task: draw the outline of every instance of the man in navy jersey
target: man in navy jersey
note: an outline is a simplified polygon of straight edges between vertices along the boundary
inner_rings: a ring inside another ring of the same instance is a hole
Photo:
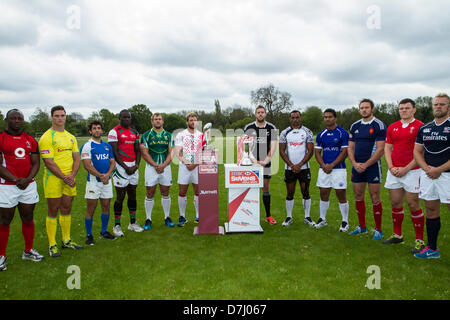
[[[420,177],[420,185],[419,198],[423,199],[425,203],[426,217],[426,225],[428,240],[428,245],[419,253],[415,253],[415,257],[424,259],[433,258],[440,258],[439,250],[437,247],[437,240],[441,224],[440,219],[440,209],[441,203],[445,203],[450,211],[450,113],[450,99],[447,94],[441,93],[436,96],[433,101],[433,110],[434,120],[422,126],[418,132],[414,149],[414,158],[419,165],[423,170]]]
[[[17,109],[12,109],[6,113],[7,129],[0,134],[0,158],[1,158],[0,173],[0,271],[7,269],[7,262],[6,251],[10,230],[10,225],[17,207],[22,221],[22,232],[25,242],[25,249],[22,255],[22,259],[36,262],[41,261],[44,257],[37,252],[33,247],[35,228],[33,217],[35,205],[39,200],[36,183],[33,179],[39,170],[40,165],[38,145],[35,139],[23,132],[24,115]]]
[[[85,196],[87,203],[85,222],[86,234],[86,245],[94,245],[94,241],[92,231],[93,217],[99,198],[101,206],[101,228],[100,237],[104,239],[115,240],[114,236],[110,234],[107,230],[110,214],[110,202],[113,195],[112,185],[110,176],[115,168],[114,154],[111,145],[101,140],[101,136],[103,132],[103,126],[101,122],[97,120],[93,120],[89,125],[89,131],[91,135],[91,139],[86,142],[81,148],[81,159],[87,172],[86,192]]]
[[[339,231],[344,232],[348,231],[349,227],[348,222],[348,218],[349,206],[346,198],[347,178],[347,173],[345,164],[345,160],[347,156],[348,142],[349,136],[346,130],[336,124],[337,116],[336,111],[332,109],[326,109],[323,114],[324,120],[326,127],[316,136],[315,156],[320,166],[318,175],[317,184],[320,190],[320,217],[316,224],[316,228],[320,228],[327,225],[326,216],[329,205],[329,199],[332,187],[334,189],[339,202],[339,206],[342,217],[342,221]]]
[[[375,231],[372,240],[381,240],[383,235],[381,230],[382,216],[382,204],[380,198],[380,188],[382,180],[381,165],[380,160],[384,153],[384,149],[386,134],[386,128],[385,124],[374,116],[374,103],[369,99],[363,99],[359,105],[359,109],[362,119],[352,124],[350,129],[349,140],[348,156],[353,166],[351,179],[354,191],[356,211],[357,211],[359,223],[358,227],[350,233],[351,235],[368,233],[365,222],[365,210],[366,210],[364,198],[366,186],[368,184],[369,193],[372,201],[373,212],[375,223]]]
[[[278,224],[272,216],[270,210],[270,192],[269,187],[271,175],[271,158],[275,153],[277,145],[277,130],[274,125],[266,121],[266,110],[264,106],[259,105],[255,110],[255,121],[247,125],[244,129],[245,134],[255,137],[255,147],[250,157],[253,162],[259,164],[264,168],[263,201],[266,213],[266,222],[272,225]]]

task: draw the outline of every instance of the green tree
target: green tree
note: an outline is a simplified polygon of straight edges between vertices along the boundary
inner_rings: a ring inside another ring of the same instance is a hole
[[[132,121],[131,126],[135,128],[138,132],[142,133],[148,130],[152,127],[151,120],[152,113],[146,105],[142,104],[137,104],[128,109],[130,112],[132,116]]]
[[[323,112],[319,107],[315,106],[310,106],[303,112],[302,113],[302,124],[309,129],[315,134],[319,132],[323,129],[324,125],[323,120]]]
[[[432,106],[433,102],[433,98],[428,96],[422,97],[422,96],[415,99],[416,107],[416,111],[415,118],[422,121],[422,122],[427,123],[433,120],[434,119]]]
[[[185,118],[180,115],[175,113],[170,113],[172,114],[163,114],[164,116],[164,129],[169,132],[172,132],[178,129],[181,129],[186,128],[186,123]]]
[[[119,124],[119,120],[117,115],[111,112],[110,110],[104,108],[99,111],[96,111],[91,114],[87,121],[87,125],[94,119],[100,120],[103,124],[104,128],[103,132],[107,134],[112,128]]]
[[[52,123],[50,117],[49,113],[44,110],[40,108],[37,108],[35,112],[30,116],[30,123],[31,127],[35,133],[35,134],[40,135],[42,134],[50,128]]]
[[[279,116],[284,112],[289,111],[293,104],[290,93],[281,91],[272,84],[261,87],[251,92],[251,102],[255,107],[261,105],[265,107],[267,111],[267,121],[272,122],[275,126],[279,127],[278,122]]]

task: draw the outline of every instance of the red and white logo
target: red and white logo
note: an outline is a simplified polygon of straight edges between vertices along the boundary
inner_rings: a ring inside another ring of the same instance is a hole
[[[230,171],[229,180],[230,184],[259,184],[259,178],[254,172],[249,170],[244,170],[246,171]]]

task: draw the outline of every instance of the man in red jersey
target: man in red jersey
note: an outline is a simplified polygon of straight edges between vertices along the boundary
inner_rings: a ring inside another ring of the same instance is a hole
[[[33,215],[35,204],[39,201],[39,197],[34,179],[40,167],[40,163],[38,147],[37,141],[22,130],[24,119],[23,113],[16,109],[12,109],[6,114],[7,129],[0,133],[0,149],[2,164],[0,170],[0,271],[7,269],[6,249],[10,231],[10,225],[17,206],[22,222],[22,231],[25,242],[25,249],[22,255],[22,259],[36,262],[41,261],[44,257],[33,248],[33,244],[35,228],[33,219]]]
[[[382,242],[384,244],[393,244],[403,242],[402,229],[402,224],[404,217],[403,203],[405,198],[410,211],[412,220],[416,235],[416,243],[411,253],[420,252],[424,247],[424,216],[420,207],[419,195],[420,168],[414,159],[413,154],[414,146],[417,134],[419,129],[424,123],[414,118],[416,110],[414,100],[407,98],[400,101],[399,106],[399,112],[401,120],[395,122],[388,127],[385,146],[385,158],[389,169],[386,180],[385,187],[389,189],[392,209],[392,213],[394,232],[390,238]]]
[[[136,222],[136,210],[137,206],[136,197],[136,190],[139,180],[139,172],[138,170],[141,157],[140,149],[139,134],[136,130],[130,127],[131,123],[131,114],[129,110],[125,109],[119,113],[120,124],[109,131],[108,142],[112,147],[116,163],[116,168],[113,173],[113,180],[116,191],[116,200],[114,204],[115,224],[113,230],[114,236],[124,236],[121,227],[120,222],[122,211],[123,201],[128,193],[127,204],[130,216],[130,223],[127,230],[138,232],[142,232],[143,228]]]

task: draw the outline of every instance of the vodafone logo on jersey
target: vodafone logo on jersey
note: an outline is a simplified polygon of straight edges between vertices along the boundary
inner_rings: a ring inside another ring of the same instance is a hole
[[[17,148],[14,152],[15,156],[18,158],[22,158],[24,157],[26,153],[25,149],[21,148]]]
[[[245,170],[241,171],[231,171],[229,175],[229,183],[232,184],[259,184],[259,176],[258,172],[256,172],[249,170]]]

